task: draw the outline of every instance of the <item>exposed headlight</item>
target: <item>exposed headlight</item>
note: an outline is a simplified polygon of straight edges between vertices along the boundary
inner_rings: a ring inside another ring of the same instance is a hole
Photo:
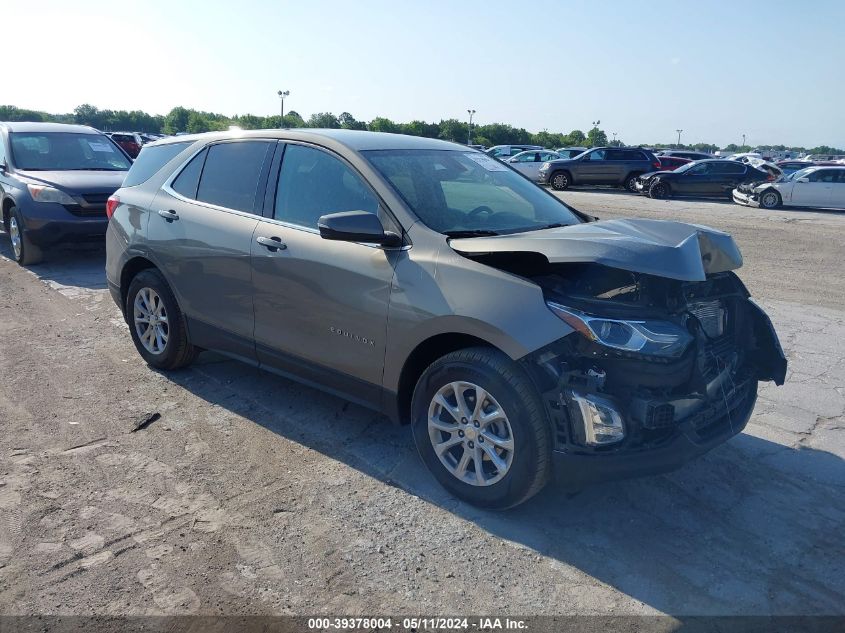
[[[572,398],[579,409],[584,432],[584,441],[587,445],[596,446],[610,444],[621,441],[626,436],[621,416],[614,406],[607,400],[595,395],[582,395],[573,391]]]
[[[550,168],[550,164],[549,162],[545,162],[541,165],[540,170],[541,171],[546,171]]]
[[[75,205],[79,203],[69,195],[55,188],[43,185],[38,185],[28,184],[27,187],[32,198],[35,202],[50,203],[56,203],[64,205]]]
[[[680,326],[667,321],[647,320],[620,320],[597,317],[579,312],[552,302],[547,302],[548,307],[560,318],[588,339],[610,348],[647,355],[670,357],[678,357],[682,355],[693,338],[687,330]]]

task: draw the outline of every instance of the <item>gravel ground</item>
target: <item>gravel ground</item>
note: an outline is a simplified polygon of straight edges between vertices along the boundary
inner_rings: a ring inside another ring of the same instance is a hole
[[[628,216],[671,218],[714,226],[734,233],[746,257],[742,277],[771,314],[791,362],[786,386],[762,386],[759,404],[745,433],[677,472],[668,475],[595,486],[571,498],[551,487],[515,511],[489,514],[445,495],[421,466],[407,432],[357,406],[208,353],[192,368],[166,376],[144,366],[104,286],[102,248],[55,252],[48,261],[27,272],[0,255],[0,614],[421,614],[487,613],[540,614],[844,614],[845,429],[845,213],[753,210],[719,202],[654,201],[608,190],[565,192],[560,196],[581,210],[606,218]],[[153,411],[162,416],[144,428],[132,430]],[[8,255],[6,235],[0,235],[0,254]]]

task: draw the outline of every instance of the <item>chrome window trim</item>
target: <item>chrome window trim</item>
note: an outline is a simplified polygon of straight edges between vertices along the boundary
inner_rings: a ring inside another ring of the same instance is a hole
[[[260,214],[252,212],[248,212],[212,204],[196,199],[188,198],[177,192],[172,187],[172,183],[182,172],[187,165],[199,154],[203,151],[215,145],[233,142],[248,142],[255,141],[260,142],[277,143],[279,139],[265,138],[254,138],[250,137],[242,139],[222,139],[202,145],[171,173],[161,186],[161,190],[167,193],[180,201],[195,204],[199,206],[218,211],[259,219],[266,219]]]
[[[254,213],[224,207],[184,196],[172,188],[172,183],[192,160],[203,151],[213,145],[228,142],[268,141],[272,143],[299,144],[329,152],[333,155],[339,157],[345,164],[349,165],[373,193],[379,204],[404,232],[405,230],[393,214],[387,210],[387,206],[362,174],[341,157],[327,148],[315,144],[304,142],[290,142],[284,139],[246,138],[248,139],[226,139],[202,145],[179,165],[168,177],[164,182],[160,190],[182,202],[193,204],[213,210],[250,218],[291,229],[319,235],[319,230],[299,225]],[[387,247],[377,244],[358,242],[347,242],[389,252],[409,250],[413,246],[409,243],[399,247]],[[274,211],[275,209],[275,195],[274,197]]]

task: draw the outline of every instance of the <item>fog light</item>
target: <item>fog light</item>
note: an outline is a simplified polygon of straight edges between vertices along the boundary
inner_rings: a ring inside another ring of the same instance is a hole
[[[578,405],[583,423],[586,444],[594,446],[611,444],[622,440],[625,434],[621,416],[608,400],[592,395],[588,396],[572,392],[573,401]]]

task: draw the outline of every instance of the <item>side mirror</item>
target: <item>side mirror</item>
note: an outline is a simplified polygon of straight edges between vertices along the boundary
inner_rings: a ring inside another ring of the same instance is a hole
[[[385,231],[377,215],[364,211],[345,211],[321,216],[318,221],[318,228],[323,239],[339,241],[371,243],[389,247],[397,247],[402,245],[402,237],[392,232]]]
[[[807,177],[801,177],[796,180],[796,182],[806,183],[809,182],[809,178]]]

